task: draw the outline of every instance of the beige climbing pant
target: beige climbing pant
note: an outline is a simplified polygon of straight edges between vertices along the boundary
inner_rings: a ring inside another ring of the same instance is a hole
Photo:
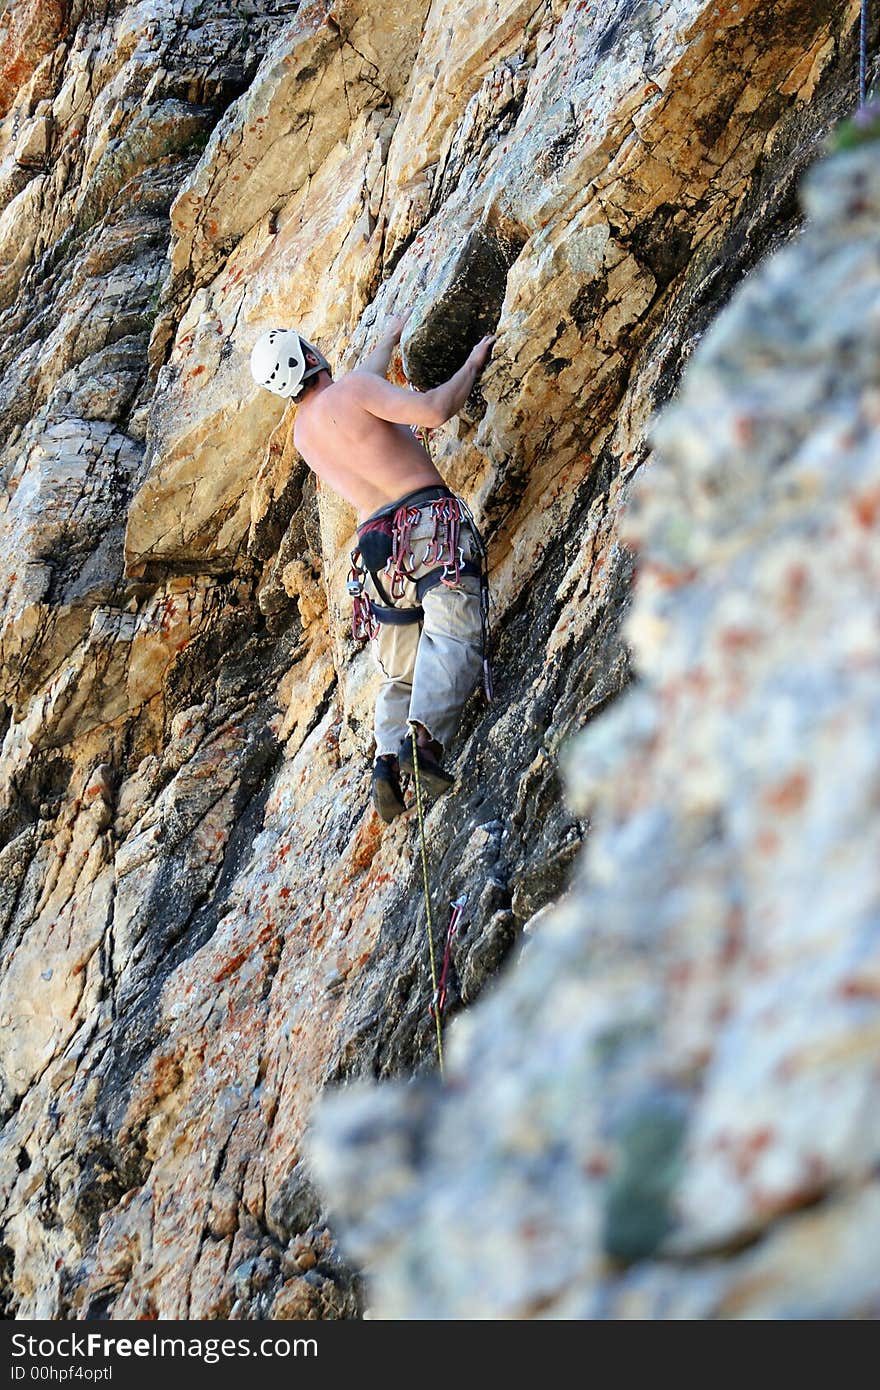
[[[482,675],[482,640],[480,578],[466,573],[453,585],[439,583],[425,592],[421,604],[424,616],[420,623],[381,624],[372,647],[383,678],[375,709],[376,756],[397,753],[413,722],[421,723],[432,737],[446,749],[457,731],[462,708]],[[433,535],[434,525],[430,502],[419,509],[421,515],[410,531],[414,563],[409,566],[412,575],[402,581],[402,593],[393,600],[396,608],[419,607],[415,583],[437,567],[436,562],[421,559]],[[470,525],[462,519],[459,539],[462,558],[479,565],[479,551]],[[385,605],[370,575],[366,574],[365,590],[378,604]]]

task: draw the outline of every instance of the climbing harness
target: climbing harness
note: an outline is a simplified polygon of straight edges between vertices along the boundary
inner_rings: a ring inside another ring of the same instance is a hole
[[[428,875],[426,841],[424,825],[424,818],[419,771],[418,746],[415,727],[411,727],[411,733],[413,757],[413,771],[419,830],[424,894],[432,991],[432,1000],[438,999],[438,984],[434,943],[433,925]],[[435,1024],[438,1063],[441,1079],[444,1075],[444,1064],[440,1015],[440,1009],[432,1008]]]
[[[480,579],[480,612],[483,683],[487,704],[493,701],[491,669],[488,655],[490,638],[489,616],[488,553],[468,505],[443,485],[419,489],[373,515],[358,527],[358,547],[352,551],[347,587],[353,600],[352,635],[357,642],[377,638],[380,624],[422,623],[424,616],[422,601],[425,593],[438,584],[455,587],[466,574]],[[427,505],[431,505],[432,532],[419,559],[413,534]],[[465,520],[473,536],[478,562],[466,559],[461,538],[461,523]],[[410,606],[400,605],[408,581],[415,583],[417,604]],[[365,579],[369,573],[382,604],[369,597],[365,591]],[[417,568],[428,563],[435,567],[416,580]]]

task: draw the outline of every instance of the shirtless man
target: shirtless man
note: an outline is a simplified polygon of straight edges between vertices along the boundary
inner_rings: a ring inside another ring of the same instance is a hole
[[[459,412],[489,357],[495,335],[483,337],[451,379],[427,392],[415,393],[386,381],[385,373],[409,315],[392,317],[376,347],[349,373],[334,382],[327,359],[293,330],[275,330],[260,337],[250,358],[254,379],[269,389],[299,402],[293,442],[309,467],[357,511],[359,551],[353,552],[355,589],[361,581],[369,612],[366,619],[383,679],[375,711],[376,756],[372,774],[372,798],[381,818],[389,822],[406,809],[400,784],[400,771],[413,772],[412,728],[416,732],[419,780],[435,796],[451,787],[453,780],[440,761],[457,726],[462,707],[484,668],[483,547],[464,504],[447,487],[413,428],[436,428]]]

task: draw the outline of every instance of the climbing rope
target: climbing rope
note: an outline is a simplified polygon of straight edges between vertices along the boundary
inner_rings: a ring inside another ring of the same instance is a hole
[[[413,759],[413,771],[420,839],[421,855],[432,990],[432,1000],[438,999],[438,982],[435,955],[433,925],[428,874],[426,842],[419,770],[418,747],[415,727],[411,726],[411,732]],[[437,1053],[440,1075],[444,1076],[444,1066],[440,1010],[435,1007],[432,1011],[435,1019]]]
[[[866,104],[867,90],[867,52],[868,42],[867,38],[868,22],[868,0],[861,0],[860,37],[859,66],[859,102],[860,108]]]
[[[481,563],[481,617],[483,670],[486,699],[490,704],[493,698],[491,672],[488,659],[489,629],[488,559],[485,545],[469,508],[459,497],[435,504],[435,526],[432,541],[426,549],[423,561],[439,563],[448,548],[449,559],[445,564],[442,583],[457,584],[464,558],[459,545],[460,508],[464,511],[472,531]],[[430,1011],[435,1023],[437,1056],[441,1079],[444,1074],[441,1016],[445,1005],[452,944],[466,901],[464,897],[452,903],[452,916],[446,938],[441,978],[438,982],[427,860],[427,855],[416,730],[411,726],[413,772],[419,831],[432,993]],[[409,560],[413,561],[407,518],[399,511],[394,517],[394,532],[404,531],[399,553],[395,550],[392,558],[401,569],[409,548]],[[412,426],[412,432],[433,462],[428,431],[424,427]]]

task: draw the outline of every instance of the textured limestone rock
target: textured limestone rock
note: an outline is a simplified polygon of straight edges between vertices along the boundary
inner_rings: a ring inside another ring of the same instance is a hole
[[[20,1317],[354,1317],[359,1283],[341,1259],[302,1153],[313,1101],[328,1081],[430,1069],[432,1037],[413,819],[383,829],[366,803],[373,667],[350,641],[343,581],[354,518],[308,477],[291,444],[292,416],[250,382],[247,355],[261,328],[289,317],[344,365],[374,341],[387,311],[413,306],[401,360],[418,387],[450,371],[486,325],[500,330],[495,362],[461,416],[432,445],[449,482],[470,495],[491,545],[497,704],[471,702],[453,758],[469,777],[427,817],[438,923],[448,897],[469,896],[450,979],[450,1013],[475,999],[523,934],[541,940],[548,904],[562,893],[588,821],[560,796],[559,748],[627,683],[627,654],[618,637],[632,562],[618,541],[619,511],[644,456],[646,423],[676,383],[680,364],[741,275],[799,222],[791,190],[852,91],[856,5],[775,0],[563,3],[317,3],[154,0],[60,10],[13,0],[0,16],[0,670],[0,1029],[0,1283],[5,1311]]]
[[[425,1082],[354,1091],[323,1103],[315,1144],[318,1170],[345,1224],[347,1247],[366,1268],[376,1317],[876,1317],[880,1284],[874,1253],[877,1192],[878,915],[878,587],[876,530],[880,508],[880,148],[875,143],[816,169],[806,185],[807,232],[754,275],[711,329],[686,372],[680,396],[653,431],[654,455],[638,480],[622,532],[640,553],[634,601],[625,626],[633,648],[636,685],[575,741],[567,757],[569,796],[593,826],[570,893],[532,932],[520,961],[495,991],[449,1030],[449,1089]]]

